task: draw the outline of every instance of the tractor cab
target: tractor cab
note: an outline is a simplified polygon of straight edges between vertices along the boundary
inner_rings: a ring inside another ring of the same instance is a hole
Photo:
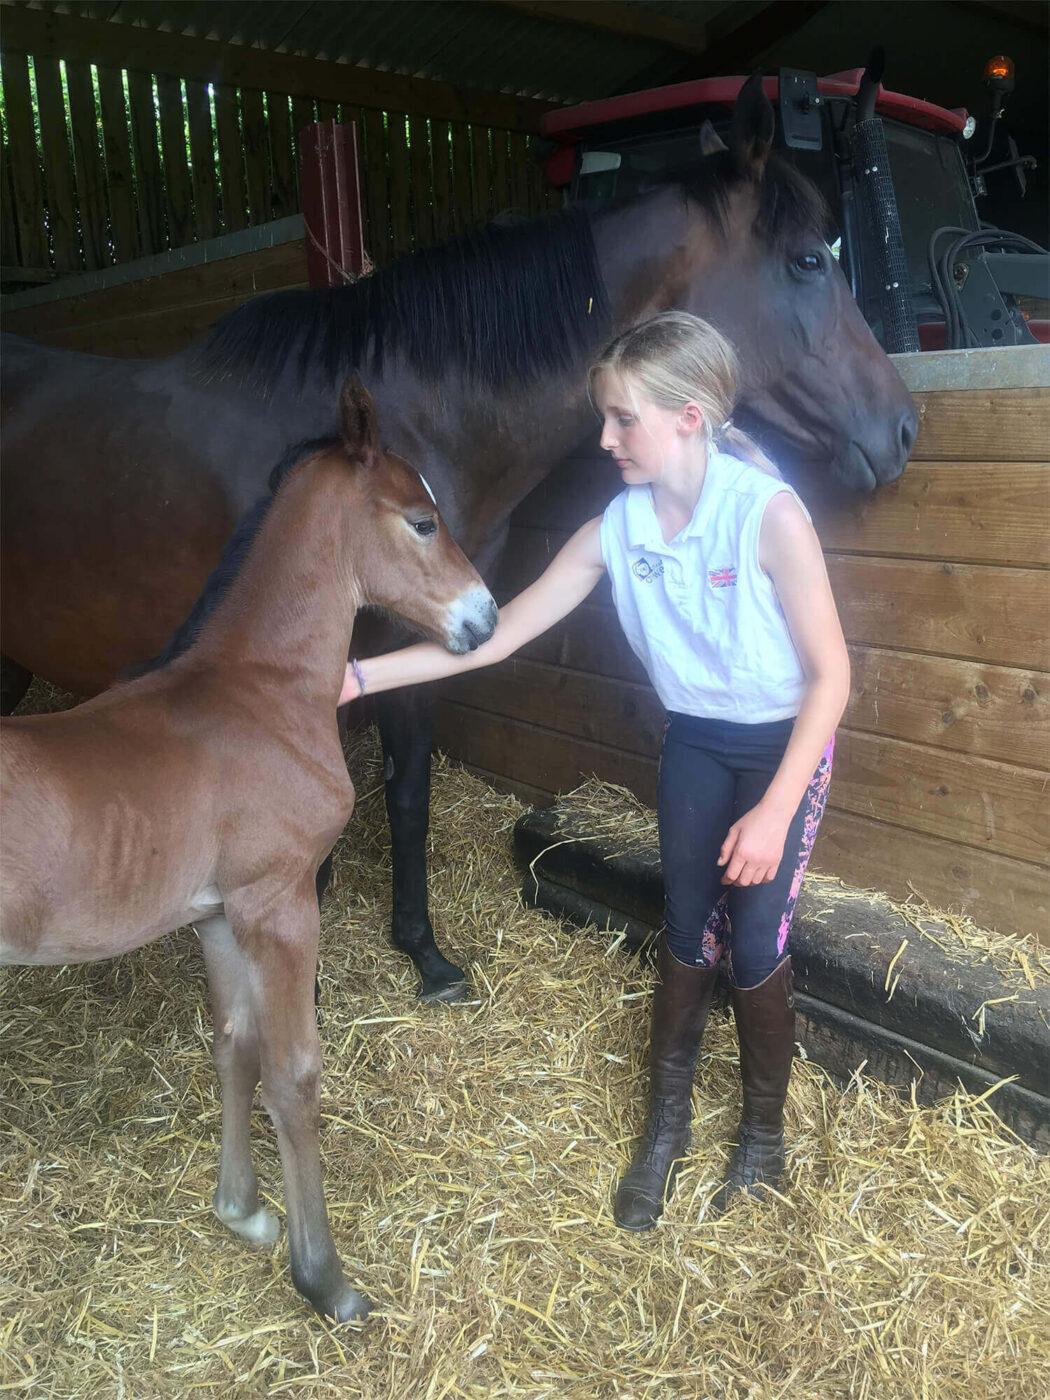
[[[974,193],[982,189],[979,164],[966,156],[977,124],[964,109],[951,110],[884,89],[868,67],[821,78],[791,69],[764,80],[764,90],[778,113],[775,143],[823,191],[831,218],[826,237],[872,330],[888,351],[1030,344],[1047,338],[1047,321],[1029,317],[1050,295],[1050,255],[1027,240],[981,223]],[[702,126],[708,120],[721,138],[728,139],[732,108],[744,78],[704,79],[553,112],[544,119],[545,173],[573,201],[598,201],[628,196],[699,157]],[[880,150],[886,151],[891,180],[878,170]],[[1029,158],[1012,161],[1022,182]],[[897,261],[887,264],[887,250],[896,247]],[[877,192],[864,187],[882,176]]]

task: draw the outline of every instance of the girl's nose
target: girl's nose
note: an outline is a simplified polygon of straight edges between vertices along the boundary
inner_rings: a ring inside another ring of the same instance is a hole
[[[600,447],[604,450],[611,450],[617,445],[615,436],[608,427],[604,427],[600,439]]]

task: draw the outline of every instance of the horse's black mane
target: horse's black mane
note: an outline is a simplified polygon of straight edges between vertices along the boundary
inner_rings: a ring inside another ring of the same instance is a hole
[[[184,621],[178,626],[163,648],[154,656],[127,669],[121,679],[130,680],[165,667],[190,649],[198,639],[204,626],[234,582],[247,558],[280,486],[294,467],[316,453],[335,446],[340,440],[326,437],[301,442],[287,448],[269,475],[267,494],[260,497],[241,517],[219,561],[208,576],[203,589]]]
[[[301,378],[322,373],[334,388],[353,370],[367,366],[380,373],[386,354],[400,351],[427,378],[459,366],[474,384],[495,388],[567,369],[581,351],[597,345],[608,329],[608,305],[586,211],[574,206],[535,220],[504,220],[420,251],[350,285],[336,288],[278,292],[249,300],[217,323],[198,351],[198,369],[206,376],[234,374],[264,390],[293,362]]]
[[[603,209],[574,205],[537,219],[503,220],[416,253],[350,285],[338,288],[279,292],[253,298],[218,321],[197,352],[197,370],[205,377],[235,376],[264,393],[291,363],[301,378],[322,374],[334,390],[354,368],[380,372],[386,355],[401,352],[419,374],[432,379],[456,367],[477,387],[495,389],[570,369],[582,351],[597,350],[609,331],[609,306],[591,230]],[[827,213],[817,189],[785,160],[773,155],[766,164],[756,225],[759,235],[778,249],[799,231],[823,232]],[[727,150],[660,178],[659,184],[677,184],[724,230],[729,197],[741,178]]]

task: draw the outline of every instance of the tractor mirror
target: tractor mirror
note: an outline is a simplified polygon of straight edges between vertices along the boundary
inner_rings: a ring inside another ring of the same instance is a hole
[[[779,110],[785,145],[790,148],[818,151],[822,148],[823,140],[821,110],[824,102],[819,94],[816,75],[806,71],[781,68],[779,74]]]

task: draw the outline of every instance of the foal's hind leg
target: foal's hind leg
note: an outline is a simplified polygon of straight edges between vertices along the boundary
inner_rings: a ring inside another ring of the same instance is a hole
[[[341,1321],[364,1318],[371,1304],[345,1280],[331,1233],[323,1194],[319,1142],[321,1054],[312,995],[316,968],[319,917],[312,877],[296,895],[269,903],[264,918],[244,925],[241,942],[252,965],[263,1101],[276,1127],[282,1161],[291,1271],[294,1286],[320,1312]],[[241,927],[231,909],[234,926]]]
[[[213,1206],[220,1219],[251,1245],[272,1246],[280,1230],[276,1217],[261,1207],[250,1152],[250,1117],[255,1088],[260,1076],[258,1037],[250,987],[251,969],[235,940],[228,920],[222,915],[196,923],[204,954],[210,987],[213,1022],[213,1052],[222,1090],[222,1140],[220,1166]]]

